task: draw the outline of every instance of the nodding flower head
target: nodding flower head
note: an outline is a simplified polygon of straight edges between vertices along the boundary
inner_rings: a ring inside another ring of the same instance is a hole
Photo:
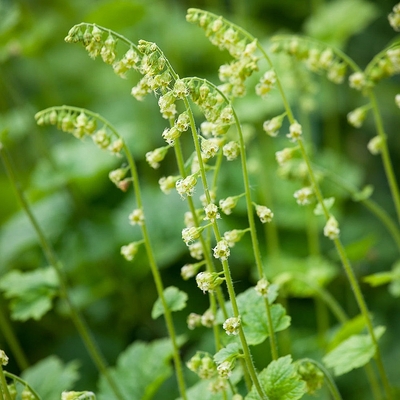
[[[216,291],[215,290],[216,288],[221,285],[221,284],[224,280],[224,278],[220,277],[220,273],[213,272],[209,272],[205,271],[206,272],[201,272],[197,274],[196,279],[197,286],[203,291],[203,293]]]
[[[188,175],[186,178],[180,179],[176,181],[176,189],[177,191],[181,196],[183,200],[186,196],[192,196],[194,192],[197,181],[197,179],[195,175]]]
[[[330,216],[324,228],[324,235],[330,239],[333,240],[338,238],[340,233],[339,225],[337,220],[332,216]]]
[[[256,205],[256,212],[262,223],[272,222],[271,221],[274,215],[273,213],[268,207],[260,205]]]
[[[222,261],[227,260],[230,255],[230,248],[227,240],[225,239],[221,239],[213,249],[213,253],[214,257],[221,260]]]

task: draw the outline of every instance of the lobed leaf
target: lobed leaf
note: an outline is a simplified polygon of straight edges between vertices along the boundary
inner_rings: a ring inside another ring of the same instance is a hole
[[[323,361],[328,368],[333,368],[334,372],[336,376],[342,375],[352,370],[366,365],[374,356],[376,352],[375,346],[372,341],[370,334],[364,334],[362,335],[354,335],[340,344],[326,355],[323,359]],[[374,330],[377,340],[381,337],[385,331],[386,328],[382,326],[378,326]]]
[[[303,382],[296,371],[296,367],[293,365],[291,356],[288,355],[270,363],[267,368],[262,371],[259,375],[260,382],[269,400],[296,400],[301,398],[306,392],[306,385],[304,381]],[[245,400],[259,400],[259,397],[254,387],[253,387],[249,395],[245,397]]]
[[[57,356],[50,356],[30,367],[21,374],[21,378],[25,380],[36,392],[40,393],[42,399],[60,399],[61,392],[70,389],[79,378],[78,367],[78,362],[74,361],[64,364]]]
[[[172,311],[177,311],[181,310],[185,308],[188,297],[186,293],[173,286],[170,286],[164,290],[164,294],[165,298],[168,308]],[[164,308],[160,298],[158,298],[154,304],[152,311],[152,318],[155,319],[164,314]]]
[[[161,339],[149,343],[145,343],[137,341],[127,348],[118,358],[116,367],[109,369],[112,376],[119,386],[122,393],[126,399],[135,400],[146,400],[151,399],[165,380],[172,375],[172,369],[169,360],[171,359],[173,351],[170,339]],[[116,399],[115,395],[105,378],[101,377],[99,384],[99,389],[98,400],[112,400]]]
[[[18,270],[11,271],[5,275],[0,280],[0,288],[4,293],[5,297],[11,299],[10,307],[12,312],[13,319],[25,321],[30,318],[38,320],[48,311],[52,308],[52,299],[56,296],[58,289],[58,278],[56,272],[53,267],[48,267],[43,269],[39,269],[31,272],[22,272]]]

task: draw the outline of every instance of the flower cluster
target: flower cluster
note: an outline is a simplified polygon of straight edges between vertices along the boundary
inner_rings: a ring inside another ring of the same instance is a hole
[[[222,65],[219,70],[219,79],[224,82],[223,89],[228,96],[239,97],[244,96],[246,92],[245,81],[253,72],[258,70],[257,62],[258,58],[255,54],[257,47],[257,40],[251,40],[240,31],[233,25],[221,17],[199,9],[189,9],[186,19],[190,22],[195,23],[204,29],[206,35],[213,45],[217,46],[221,50],[227,50],[234,59],[231,63]]]
[[[271,90],[273,88],[276,81],[276,74],[274,70],[270,70],[266,72],[265,72],[259,82],[256,86],[256,94],[264,99]]]
[[[235,229],[228,231],[225,232],[223,236],[224,238],[228,243],[229,247],[234,247],[235,244],[240,241],[240,240],[243,236],[249,229],[250,228],[242,230]]]
[[[180,179],[179,176],[167,176],[169,177],[164,177],[160,178],[158,182],[160,186],[160,188],[165,194],[169,194],[171,191],[171,190],[176,188],[176,182]]]
[[[189,175],[185,178],[182,178],[177,180],[175,185],[177,191],[183,199],[187,196],[192,196],[194,192],[197,181],[197,179],[196,175]]]
[[[220,219],[221,218],[219,212],[218,213],[218,208],[215,204],[211,203],[204,208],[205,214],[204,220],[208,220],[212,222],[215,222],[216,219]]]
[[[71,133],[78,138],[82,138],[87,135],[90,136],[95,144],[102,149],[106,149],[112,153],[119,155],[123,148],[124,144],[123,140],[120,138],[113,139],[113,135],[109,131],[109,129],[105,126],[97,130],[97,119],[90,111],[66,106],[62,106],[60,107],[54,107],[40,111],[35,116],[38,125],[43,126],[48,124],[57,126],[57,128],[67,133]]]
[[[223,324],[223,328],[228,335],[238,335],[241,322],[240,317],[232,317],[227,319],[226,319],[224,323]]]
[[[273,213],[268,207],[260,205],[256,205],[255,208],[256,209],[256,213],[260,219],[262,223],[266,223],[271,222],[272,219],[274,215]]]
[[[169,147],[170,146],[165,146],[156,149],[152,151],[146,153],[146,160],[152,168],[156,169],[160,167],[160,162],[163,161],[168,151]]]
[[[311,203],[311,199],[313,195],[313,191],[311,187],[303,187],[295,192],[294,194],[294,198],[296,199],[297,204],[302,205],[307,205]]]
[[[209,82],[198,78],[190,78],[187,83],[190,92],[191,98],[195,104],[199,106],[207,121],[206,125],[203,123],[201,127],[202,131],[206,137],[213,135],[214,137],[224,135],[229,128],[234,122],[234,112],[230,104],[226,100],[219,90]]]
[[[388,19],[391,26],[396,32],[400,31],[400,2],[393,7],[392,12],[388,15]]]
[[[285,117],[286,113],[284,113],[280,115],[272,118],[273,119],[267,120],[263,123],[263,129],[268,135],[272,137],[276,137],[282,125],[283,119]]]
[[[272,52],[281,52],[294,57],[303,62],[310,71],[318,73],[325,73],[329,80],[337,84],[343,83],[346,73],[347,66],[334,52],[331,48],[321,48],[318,44],[306,39],[291,36],[293,37],[275,37]]]
[[[205,160],[207,160],[215,156],[219,150],[220,146],[220,139],[216,138],[204,139],[206,138],[201,137],[201,149],[202,155]]]
[[[240,152],[240,146],[237,142],[233,141],[230,141],[223,146],[223,155],[225,156],[228,161],[232,161],[236,159],[239,156]]]
[[[200,227],[196,227],[192,226],[193,227],[188,227],[183,229],[182,232],[182,238],[185,243],[187,246],[191,244],[197,239],[199,238],[201,233],[204,228]]]
[[[339,225],[337,220],[332,216],[330,216],[324,228],[324,235],[330,239],[333,240],[338,238],[340,233]]]
[[[202,265],[204,265],[204,262],[197,262],[199,263],[191,264],[185,264],[181,269],[181,275],[184,280],[187,280],[195,276]]]
[[[296,121],[290,125],[289,130],[289,134],[285,135],[293,142],[296,142],[301,138],[302,134],[302,128],[300,124]]]
[[[187,318],[187,323],[188,329],[193,330],[198,327],[201,326],[201,315],[194,313],[190,313]]]
[[[368,111],[368,107],[363,106],[365,107],[359,107],[355,109],[347,114],[347,120],[349,124],[356,128],[360,128],[362,125],[366,117]]]
[[[221,260],[222,261],[227,260],[230,255],[230,248],[228,243],[226,239],[221,239],[213,249],[213,253],[214,257]]]
[[[189,369],[194,372],[202,379],[209,379],[216,375],[217,371],[217,367],[210,354],[202,352],[197,352],[186,364]]]
[[[129,215],[129,223],[132,225],[143,225],[144,223],[144,219],[145,219],[143,211],[141,208],[140,208],[133,210]]]
[[[137,253],[139,249],[139,247],[142,242],[132,242],[127,245],[122,246],[120,252],[123,257],[128,261],[132,261]]]
[[[217,371],[219,376],[224,379],[228,379],[230,376],[234,368],[235,362],[234,360],[226,360],[218,365],[217,367]]]
[[[357,90],[361,90],[365,88],[367,83],[367,80],[365,74],[362,72],[355,72],[349,76],[349,86]]]
[[[376,155],[381,153],[384,142],[383,144],[384,139],[380,136],[378,135],[376,136],[375,136],[368,142],[367,147],[371,154]]]
[[[127,174],[129,170],[128,166],[124,168],[118,168],[109,172],[109,177],[110,181],[116,185],[119,189],[125,192],[127,191],[129,187],[132,180],[132,178],[130,177],[126,177]]]
[[[293,154],[296,149],[294,148],[283,148],[285,149],[276,152],[275,155],[276,160],[280,166],[282,166],[293,157]]]
[[[219,203],[219,207],[224,214],[229,215],[232,213],[233,208],[235,208],[237,204],[238,200],[240,196],[230,196],[228,197],[220,200]]]
[[[258,294],[259,295],[266,298],[268,295],[270,284],[270,282],[265,278],[261,278],[257,283],[255,287],[255,290]]]
[[[62,392],[61,399],[62,400],[95,400],[96,398],[95,394],[93,392],[87,391],[82,391],[78,392],[74,391],[70,391],[66,392]],[[32,398],[37,398],[33,395],[32,394]],[[26,397],[30,399],[31,397]]]
[[[221,285],[221,284],[224,280],[224,278],[220,277],[220,273],[213,272],[209,272],[205,271],[207,272],[201,272],[197,274],[196,279],[197,286],[203,291],[203,293],[215,291],[216,288]]]

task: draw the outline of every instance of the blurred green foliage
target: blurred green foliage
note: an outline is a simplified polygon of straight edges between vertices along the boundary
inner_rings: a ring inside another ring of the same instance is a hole
[[[142,38],[158,43],[181,76],[199,76],[218,82],[217,69],[228,57],[212,47],[199,31],[185,21],[186,7],[202,7],[225,16],[242,25],[264,43],[275,33],[302,33],[342,48],[362,67],[395,36],[385,19],[393,5],[391,1],[341,0],[249,0],[163,0],[87,1],[73,0],[47,1],[1,0],[0,8],[0,137],[11,156],[21,184],[33,206],[33,210],[65,266],[74,301],[84,314],[109,363],[114,364],[119,354],[136,339],[149,340],[166,336],[162,318],[153,321],[150,316],[156,295],[144,252],[140,251],[133,265],[119,256],[119,246],[135,239],[135,232],[128,224],[127,216],[132,208],[133,198],[116,190],[107,177],[108,171],[119,164],[118,160],[86,143],[80,143],[55,130],[38,129],[33,117],[36,112],[52,105],[71,104],[98,112],[111,121],[128,143],[138,162],[144,188],[145,204],[152,204],[149,226],[166,286],[174,285],[190,294],[187,310],[176,313],[178,332],[184,330],[188,312],[204,312],[207,301],[193,281],[185,282],[180,279],[180,267],[190,259],[181,238],[183,203],[177,194],[165,196],[156,185],[160,176],[175,173],[175,164],[167,159],[159,170],[150,169],[144,159],[145,153],[163,144],[161,136],[164,126],[154,97],[138,103],[128,93],[139,77],[131,76],[124,82],[102,63],[91,60],[81,48],[66,44],[63,40],[71,26],[82,21],[96,23],[120,32],[134,41]],[[306,114],[315,148],[315,162],[360,189],[368,183],[374,186],[373,198],[394,217],[394,211],[380,161],[369,154],[365,146],[374,133],[372,122],[368,120],[360,131],[346,123],[346,113],[363,104],[362,97],[343,86],[334,86],[321,77],[309,75],[293,65],[279,65],[284,83],[295,97],[299,96],[312,107],[297,110]],[[263,171],[252,175],[254,187],[260,188],[260,195],[273,199],[280,244],[286,258],[278,264],[268,259],[277,275],[286,263],[285,272],[295,273],[306,269],[310,279],[324,279],[351,316],[357,313],[342,271],[331,266],[337,262],[328,242],[320,241],[329,261],[309,267],[306,224],[313,216],[293,202],[293,193],[298,187],[297,183],[277,177],[274,153],[283,147],[282,140],[268,141],[261,129],[262,122],[278,113],[281,106],[272,93],[265,104],[250,93],[236,102],[237,109],[252,138],[249,142],[249,162],[262,151],[266,162]],[[342,235],[359,276],[390,270],[398,254],[395,244],[382,225],[359,203],[353,202],[350,195],[333,184],[323,182],[325,197],[335,196],[335,212],[342,222]],[[15,322],[10,324],[31,364],[53,353],[67,362],[79,359],[82,373],[76,389],[96,390],[96,373],[62,305],[56,299],[54,308],[39,321]],[[21,210],[4,169],[0,166],[0,277],[19,269],[26,276],[45,266],[46,262],[28,220]],[[293,298],[289,300],[287,313],[292,316],[292,353],[296,358],[307,351],[318,353],[314,305],[302,283],[295,283],[286,289]],[[400,355],[400,323],[394,316],[400,308],[384,287],[371,288],[365,284],[365,295],[376,320],[388,327],[382,341],[390,377]],[[399,116],[392,99],[400,90],[400,82],[396,78],[380,83],[377,94],[396,171],[400,170],[400,141],[396,139]],[[238,290],[246,289],[251,281],[251,255],[244,240],[233,250],[232,267]],[[222,195],[240,194],[240,171],[233,167],[222,176],[219,186]],[[364,389],[344,376],[339,381],[346,399]],[[188,352],[200,339],[207,347],[208,335],[194,334],[184,350]],[[9,303],[5,298],[13,296],[7,290],[1,297],[0,312],[6,314]],[[70,382],[75,381],[76,364],[69,364]],[[19,374],[19,369],[10,353],[10,369]],[[295,79],[304,83],[300,91],[292,86]],[[245,216],[243,211],[236,220],[239,225]],[[7,286],[12,275],[7,276],[2,285]],[[0,330],[0,344],[6,341]]]

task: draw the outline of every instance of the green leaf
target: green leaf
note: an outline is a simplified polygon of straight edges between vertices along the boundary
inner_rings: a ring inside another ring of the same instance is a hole
[[[378,273],[369,275],[362,279],[369,284],[374,287],[386,284],[390,284],[388,289],[392,296],[396,297],[400,297],[400,261],[397,261],[393,266],[391,271]]]
[[[369,334],[364,334],[362,335],[354,335],[344,341],[334,349],[327,354],[323,359],[323,361],[328,368],[333,368],[335,376],[342,375],[354,369],[358,368],[367,364],[375,354],[376,350],[371,338]],[[385,327],[379,326],[374,329],[377,340],[381,337],[385,331]]]
[[[273,265],[267,267],[271,277],[281,288],[281,292],[286,296],[301,297],[299,298],[315,296],[316,291],[315,287],[325,287],[334,278],[337,273],[337,267],[331,262],[321,257],[309,257],[305,259],[285,258],[280,268]]]
[[[11,299],[10,306],[13,319],[25,321],[30,318],[37,320],[41,318],[47,311],[51,309],[52,303],[52,299],[56,296],[58,289],[58,280],[57,275],[53,267],[46,268],[24,273],[18,270],[12,271],[3,276],[0,280],[0,288],[4,293],[5,297]]]
[[[301,398],[306,392],[306,384],[301,379],[297,372],[295,367],[292,363],[292,359],[290,355],[288,355],[270,363],[267,368],[262,371],[259,375],[259,379],[262,387],[267,395],[269,400],[296,400]],[[257,393],[254,386],[248,396],[246,396],[245,400],[259,400],[260,398]]]
[[[362,0],[337,0],[333,2],[327,2],[318,8],[317,12],[313,13],[305,25],[305,30],[306,34],[319,40],[325,42],[338,46],[344,45],[351,36],[359,32],[378,16],[376,6],[369,2]]]
[[[161,385],[168,377],[172,375],[172,368],[170,362],[173,351],[170,339],[160,339],[147,344],[142,342],[137,341],[127,348],[118,358],[116,367],[109,369],[111,374],[117,383],[124,397],[130,400],[148,400],[152,398]],[[102,376],[99,383],[99,389],[98,400],[114,400],[116,398],[106,379]]]
[[[250,288],[237,296],[237,301],[241,317],[241,321],[247,340],[250,345],[256,345],[262,343],[270,334],[267,323],[266,307],[264,298],[258,295],[254,288]],[[279,304],[271,304],[270,307],[274,333],[283,330],[290,326],[291,317],[287,316],[285,308]],[[228,314],[233,314],[232,308],[229,301],[226,304]],[[224,319],[221,312],[217,316],[217,321],[221,323]],[[272,297],[275,298],[275,290]]]
[[[20,256],[29,247],[38,244],[38,240],[37,235],[24,211],[20,211],[11,218],[2,226],[0,234],[0,273],[3,273],[5,267],[9,261]],[[71,198],[64,192],[60,192],[35,202],[32,206],[32,211],[49,240],[55,240],[64,230],[67,219],[71,212]]]
[[[357,334],[361,333],[366,326],[365,319],[363,315],[358,315],[340,326],[340,328],[335,334],[330,342],[328,346],[329,351],[335,348],[341,343],[350,337]]]
[[[331,198],[327,198],[323,199],[323,203],[324,203],[326,209],[329,210],[332,208],[335,202],[335,198],[333,197],[329,197]],[[322,203],[318,203],[314,209],[314,214],[318,216],[319,215],[324,215],[324,210],[321,204]]]
[[[386,272],[381,272],[369,275],[364,277],[363,281],[374,287],[380,286],[392,282],[393,276],[392,272],[388,271]]]
[[[40,394],[42,399],[60,399],[62,391],[70,390],[79,377],[78,371],[78,362],[74,361],[64,364],[57,356],[50,356],[30,367],[21,374],[21,377],[31,385],[34,390]]]
[[[172,311],[177,311],[181,310],[185,308],[188,297],[186,293],[173,286],[170,286],[164,290],[164,294],[165,298],[168,308]],[[158,298],[154,304],[152,311],[152,318],[155,319],[164,314],[164,309],[160,298]]]
[[[230,343],[224,348],[223,348],[216,353],[213,358],[216,364],[220,364],[229,359],[235,358],[239,355],[240,349],[239,344],[237,343]]]

